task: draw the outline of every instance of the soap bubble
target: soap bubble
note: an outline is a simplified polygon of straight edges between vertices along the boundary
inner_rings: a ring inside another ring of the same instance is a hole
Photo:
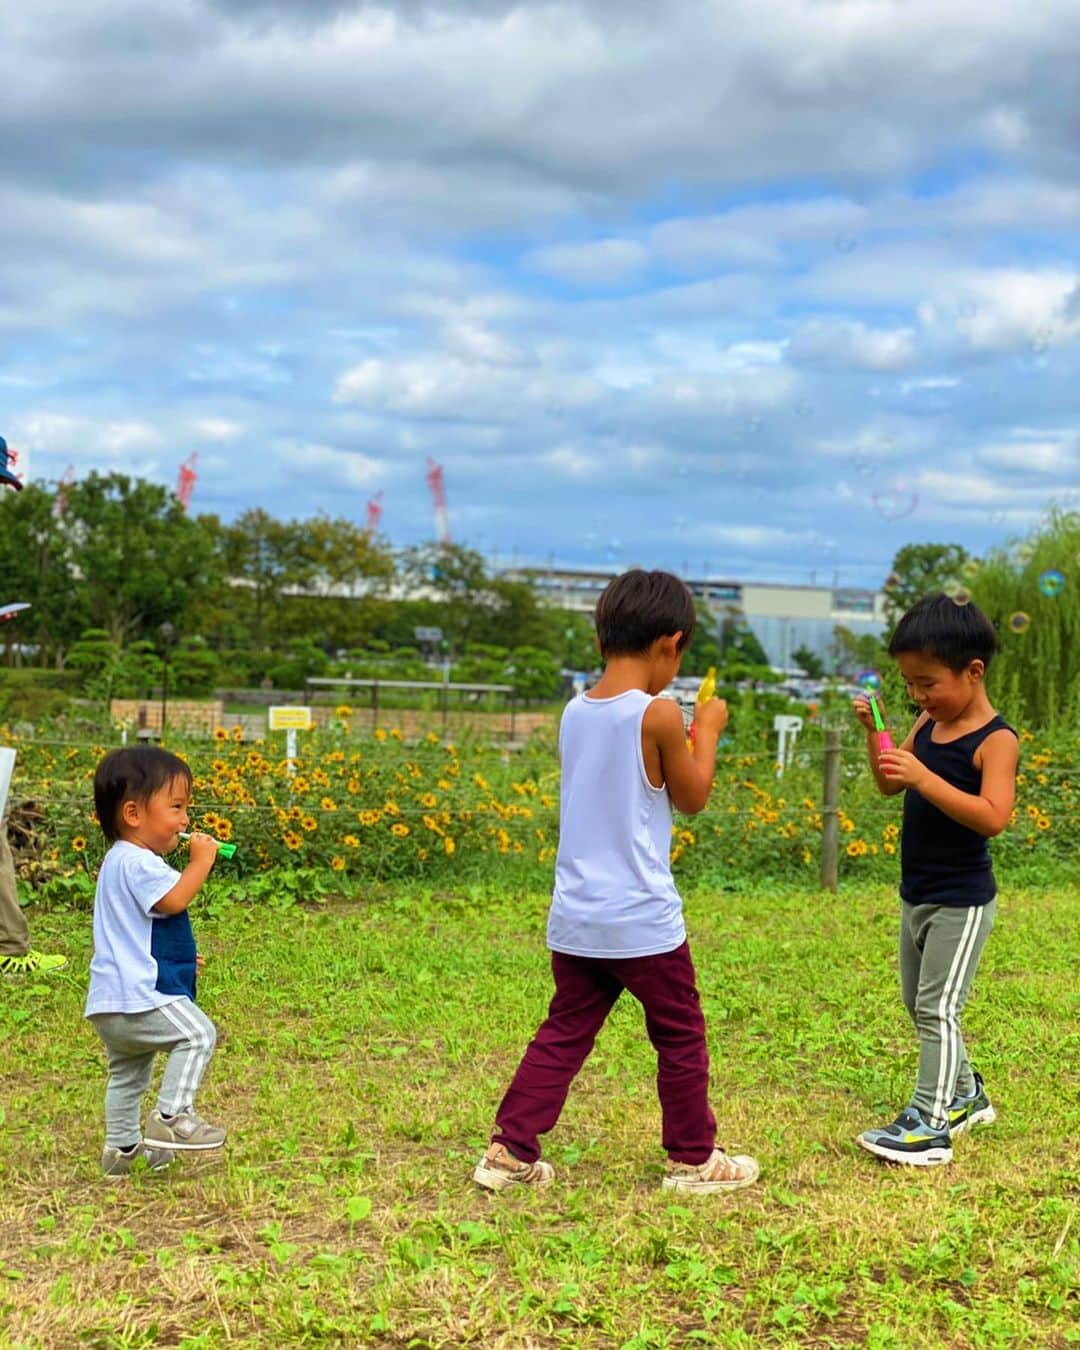
[[[848,254],[854,251],[858,245],[858,241],[856,237],[848,233],[840,233],[834,241],[836,250],[841,253]]]
[[[889,591],[897,589],[901,583],[901,578],[894,572],[889,574],[884,583],[884,590]]]
[[[906,480],[898,478],[888,488],[875,490],[872,494],[873,505],[880,516],[889,521],[899,520],[911,515],[918,507],[919,497]]]
[[[1016,557],[1021,564],[1026,566],[1032,560],[1033,554],[1033,548],[1029,543],[1024,543],[1018,547]]]
[[[868,690],[880,690],[882,684],[882,680],[878,671],[869,668],[861,671],[856,675],[856,683],[861,687]]]
[[[959,579],[954,577],[946,580],[943,586],[943,591],[948,597],[953,598],[960,592],[964,590],[962,583]]]
[[[1024,633],[1030,625],[1030,616],[1024,612],[1019,611],[1012,614],[1008,621],[1008,626],[1011,632],[1018,634]]]
[[[962,587],[954,593],[950,597],[958,607],[966,606],[971,600],[970,593]]]
[[[1006,512],[999,510],[992,513],[991,518],[992,523],[996,525],[1000,525],[1004,523],[1006,519]]]
[[[1056,569],[1048,569],[1039,575],[1038,584],[1041,594],[1049,598],[1055,598],[1061,594],[1065,588],[1066,582],[1065,574]]]
[[[965,576],[969,579],[974,579],[978,574],[980,567],[979,561],[975,559],[970,559],[964,564],[963,571]]]

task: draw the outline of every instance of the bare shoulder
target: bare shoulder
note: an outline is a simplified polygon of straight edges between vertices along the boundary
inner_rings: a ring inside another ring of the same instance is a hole
[[[978,768],[990,763],[1004,767],[1017,765],[1019,757],[1019,741],[1016,733],[1007,727],[1002,727],[990,733],[977,747],[973,761]]]
[[[645,711],[643,727],[654,735],[670,734],[676,728],[681,735],[684,726],[681,708],[673,699],[662,697],[655,697]]]

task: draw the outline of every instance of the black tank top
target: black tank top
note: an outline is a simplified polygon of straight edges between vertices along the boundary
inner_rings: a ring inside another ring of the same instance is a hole
[[[988,838],[952,819],[912,788],[905,791],[901,852],[901,899],[913,904],[935,904],[960,907],[986,905],[996,895],[996,884],[991,864]],[[1016,733],[998,714],[983,726],[946,744],[932,741],[933,720],[928,720],[917,730],[912,751],[928,769],[962,792],[978,795],[981,788],[981,771],[974,766],[975,751],[989,735],[1003,729]]]

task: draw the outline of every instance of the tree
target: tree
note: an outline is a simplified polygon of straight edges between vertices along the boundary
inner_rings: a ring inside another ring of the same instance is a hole
[[[916,601],[929,594],[943,591],[951,582],[958,587],[963,584],[964,570],[970,555],[960,544],[905,544],[894,557],[890,582],[886,587],[886,616],[891,629],[899,619]]]
[[[105,629],[121,647],[134,637],[155,632],[163,621],[172,622],[179,632],[184,632],[186,615],[194,599],[213,577],[215,563],[212,538],[198,522],[189,518],[174,495],[159,485],[117,474],[92,474],[69,488],[63,524],[67,532],[70,562],[93,626]]]
[[[792,652],[792,660],[794,664],[804,671],[807,677],[811,679],[819,679],[825,675],[825,664],[817,654],[805,646],[801,646]]]
[[[33,607],[18,620],[17,639],[21,642],[39,644],[39,662],[63,666],[69,648],[89,622],[85,590],[72,563],[68,534],[53,513],[53,495],[35,484],[28,484],[21,493],[0,492],[0,577],[4,578],[4,602],[25,601]],[[17,636],[14,627],[5,635],[9,640]]]
[[[853,675],[862,669],[875,668],[882,663],[885,652],[880,640],[876,635],[866,634],[856,635],[844,626],[837,624],[833,630],[833,648],[837,672],[842,674]]]

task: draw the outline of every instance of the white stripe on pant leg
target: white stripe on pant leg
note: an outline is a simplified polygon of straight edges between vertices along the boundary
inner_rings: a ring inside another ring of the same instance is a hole
[[[937,1086],[932,1111],[932,1120],[948,1119],[948,1102],[945,1098],[949,1076],[950,1058],[953,1062],[953,1075],[959,1062],[959,1034],[951,1029],[954,1020],[955,1008],[974,946],[977,940],[980,926],[980,907],[972,906],[969,910],[962,935],[957,947],[938,1005],[938,1016],[942,1048]]]
[[[197,1012],[197,1017],[178,1003],[162,1006],[159,1010],[180,1031],[191,1046],[192,1051],[185,1064],[177,1091],[181,1099],[176,1105],[182,1110],[189,1106],[197,1084],[209,1061],[211,1048],[211,1039],[202,1019],[209,1022],[192,1004],[192,1011]]]

